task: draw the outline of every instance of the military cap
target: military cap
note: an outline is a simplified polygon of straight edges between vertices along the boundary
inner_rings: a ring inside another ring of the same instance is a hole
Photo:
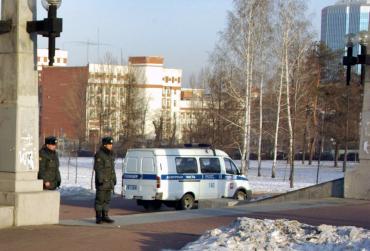
[[[102,144],[105,145],[109,144],[113,144],[113,138],[108,136],[109,137],[106,137],[102,138]]]
[[[56,137],[52,136],[47,136],[49,137],[45,138],[45,144],[54,145],[56,145],[58,143],[58,139]]]

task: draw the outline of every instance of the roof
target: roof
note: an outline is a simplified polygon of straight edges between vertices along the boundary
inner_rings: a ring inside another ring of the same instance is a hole
[[[214,156],[214,153],[212,149],[208,148],[138,148],[136,149],[130,149],[129,148],[128,153],[137,152],[151,152],[153,155],[158,156],[180,156],[178,155],[187,156]],[[216,155],[218,156],[225,157],[229,157],[225,152],[217,149],[215,149]]]

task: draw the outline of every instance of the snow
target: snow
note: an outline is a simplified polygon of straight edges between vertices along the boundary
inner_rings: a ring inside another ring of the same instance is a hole
[[[72,159],[62,157],[60,160],[60,169],[61,177],[62,181],[60,190],[61,196],[69,197],[73,197],[75,199],[81,199],[90,197],[95,195],[95,187],[93,170],[93,166],[94,158],[86,158],[82,157],[78,158],[70,158]],[[117,179],[117,184],[114,191],[117,195],[121,193],[122,179],[122,169],[123,159],[116,159],[115,164],[115,168]]]
[[[185,251],[196,250],[203,250],[222,251],[231,250],[235,251],[242,250],[315,250],[370,250],[370,231],[362,228],[350,227],[336,227],[328,225],[313,226],[294,221],[282,219],[274,220],[262,220],[243,217],[236,220],[227,227],[218,228],[208,231],[196,241],[187,245],[181,250]]]
[[[282,193],[314,185],[316,184],[317,166],[317,162],[313,162],[313,165],[309,166],[307,161],[305,165],[298,161],[295,162],[294,188],[290,188],[289,179],[290,168],[286,161],[279,161],[276,170],[276,177],[271,179],[271,173],[272,161],[262,161],[261,171],[262,177],[257,177],[258,169],[257,171],[258,161],[251,161],[251,166],[248,173],[248,179],[252,189],[253,193],[257,194],[260,193]],[[319,179],[319,183],[321,183],[345,177],[341,167],[343,162],[339,163],[340,168],[334,168],[334,162],[330,161],[326,161],[320,163]],[[348,162],[349,166],[349,169],[354,167],[358,163],[352,162]],[[240,165],[240,161],[235,161],[237,165]]]

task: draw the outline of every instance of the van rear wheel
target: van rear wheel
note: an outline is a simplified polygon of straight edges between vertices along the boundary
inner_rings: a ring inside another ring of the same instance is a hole
[[[177,208],[177,209],[188,210],[192,209],[194,206],[195,200],[193,196],[194,195],[189,194],[185,194],[181,199],[179,202],[179,204]]]
[[[234,199],[239,200],[246,200],[247,198],[246,193],[243,191],[239,190],[235,193],[234,198]]]

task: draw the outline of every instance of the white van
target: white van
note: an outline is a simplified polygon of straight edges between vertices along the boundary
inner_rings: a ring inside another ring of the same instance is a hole
[[[251,199],[251,190],[247,178],[241,174],[239,170],[228,155],[224,151],[205,148],[186,148],[164,149],[157,148],[147,149],[129,149],[124,161],[123,174],[122,191],[125,198],[137,200],[137,204],[143,206],[147,209],[159,209],[163,203],[167,206],[179,209],[189,209],[193,208],[195,201],[203,199],[226,198],[233,198],[241,200]]]

